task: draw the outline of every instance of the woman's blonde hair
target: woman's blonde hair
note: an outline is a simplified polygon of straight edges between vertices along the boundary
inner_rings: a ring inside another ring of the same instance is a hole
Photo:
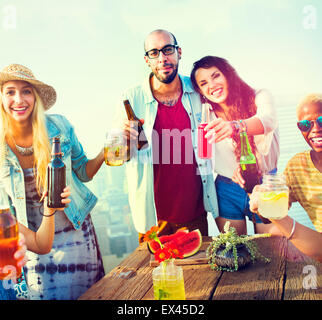
[[[35,96],[35,103],[31,117],[32,129],[33,137],[34,159],[33,167],[36,178],[37,189],[39,194],[42,194],[45,189],[46,191],[46,185],[47,181],[46,177],[47,171],[47,166],[50,160],[50,145],[46,126],[44,109],[42,101],[34,87],[32,87],[33,92]],[[5,140],[9,137],[10,129],[10,124],[9,117],[7,113],[4,109],[0,93],[0,106],[1,121],[0,126],[2,127],[0,133],[0,166],[3,166],[5,159],[7,155],[7,140]],[[0,90],[2,93],[2,86]]]

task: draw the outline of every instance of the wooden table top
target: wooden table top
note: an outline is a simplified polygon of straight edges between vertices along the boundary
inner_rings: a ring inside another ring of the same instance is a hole
[[[271,262],[267,263],[260,261],[236,272],[213,271],[208,264],[192,265],[182,265],[183,271],[186,296],[186,300],[322,300],[322,264],[301,254],[289,241],[281,237],[256,239],[259,246],[260,252],[266,257],[270,258]],[[131,254],[80,297],[80,300],[153,300],[152,271],[154,267],[150,266],[151,255],[147,249],[146,244],[142,244]],[[212,239],[208,237],[203,237],[204,243]]]

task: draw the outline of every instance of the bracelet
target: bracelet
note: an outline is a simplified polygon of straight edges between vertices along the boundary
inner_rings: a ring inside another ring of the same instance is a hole
[[[43,217],[50,217],[54,215],[56,215],[54,214],[58,211],[56,210],[51,214],[47,215],[40,213]]]
[[[240,133],[242,130],[243,132],[247,132],[247,125],[245,121],[243,120],[239,120],[239,121],[241,125]]]
[[[289,240],[292,238],[292,237],[295,231],[296,223],[295,219],[293,219],[293,224],[291,232],[288,238],[286,239]]]
[[[239,134],[242,132],[247,132],[247,126],[245,121],[243,120],[234,121],[236,120],[230,122],[233,132],[232,136]]]
[[[239,134],[240,130],[240,126],[238,122],[236,121],[231,121],[230,124],[233,130],[232,136],[231,137],[235,136],[235,135]]]

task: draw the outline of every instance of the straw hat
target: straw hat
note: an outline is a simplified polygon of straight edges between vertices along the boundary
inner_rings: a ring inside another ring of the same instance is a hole
[[[18,80],[25,81],[31,84],[35,88],[43,103],[45,111],[54,105],[56,101],[56,92],[54,88],[36,79],[31,70],[24,66],[17,64],[11,64],[3,69],[0,73],[0,87],[6,82],[14,80]]]

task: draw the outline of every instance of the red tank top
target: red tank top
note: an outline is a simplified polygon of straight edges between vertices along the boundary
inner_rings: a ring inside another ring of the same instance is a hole
[[[154,190],[156,210],[158,219],[165,220],[174,223],[183,223],[192,221],[198,218],[205,213],[203,202],[203,192],[201,178],[197,171],[197,165],[193,151],[190,119],[182,104],[181,95],[176,105],[171,107],[164,105],[159,102],[157,114],[154,125],[153,146],[154,180]]]

